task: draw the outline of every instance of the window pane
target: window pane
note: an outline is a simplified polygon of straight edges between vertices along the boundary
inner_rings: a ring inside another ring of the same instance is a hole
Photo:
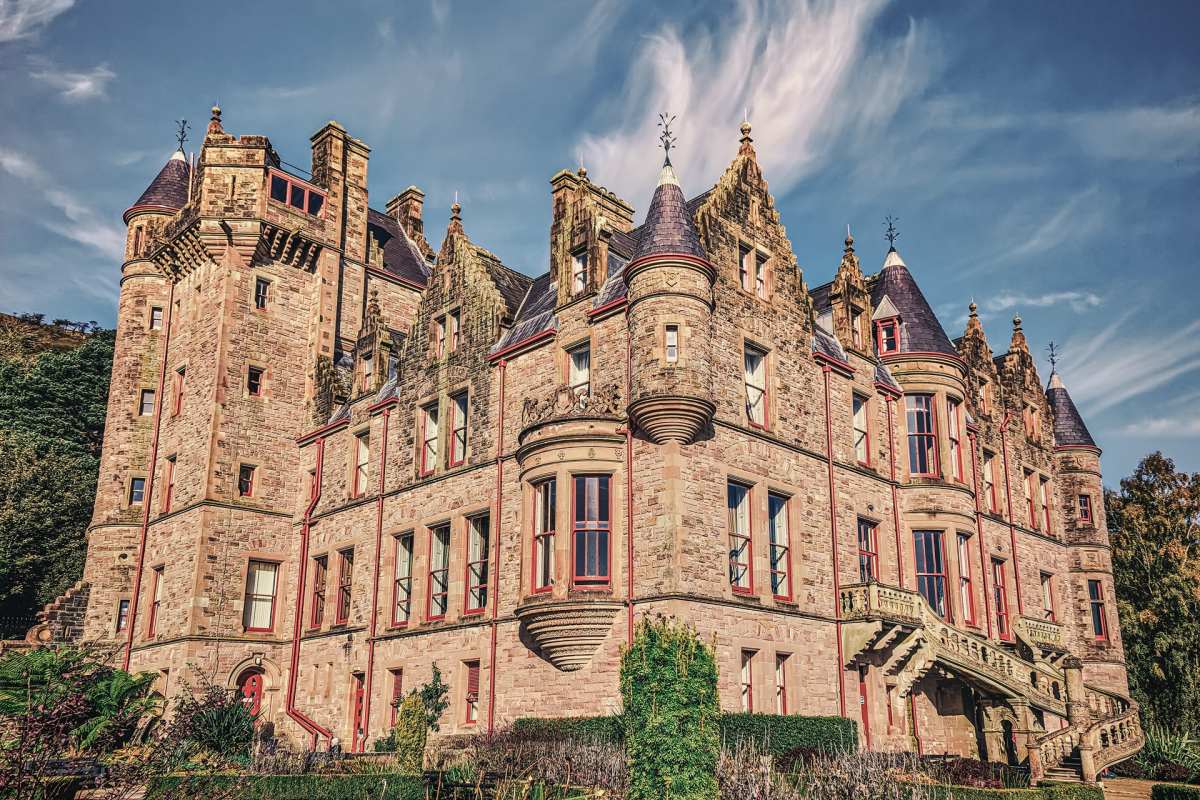
[[[270,195],[272,199],[281,202],[286,202],[288,197],[288,184],[286,180],[277,175],[272,175],[271,180],[271,188]]]
[[[323,206],[324,196],[316,192],[310,191],[308,194],[308,213],[315,216],[319,215]]]
[[[296,208],[303,210],[306,208],[305,204],[304,191],[303,187],[296,185],[292,185],[290,188],[290,205]]]

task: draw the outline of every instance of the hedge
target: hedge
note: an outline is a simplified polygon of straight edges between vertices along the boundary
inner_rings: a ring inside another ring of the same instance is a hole
[[[1157,784],[1152,787],[1151,800],[1200,800],[1200,786],[1179,784]]]
[[[801,747],[819,749],[857,749],[857,724],[852,720],[834,716],[825,717],[740,713],[721,714],[719,725],[723,743],[731,746],[751,739],[772,755],[781,755]],[[517,719],[513,725],[514,732],[538,739],[579,739],[620,744],[622,740],[622,725],[620,716],[594,716],[590,717],[550,718],[525,717]]]
[[[425,785],[422,776],[399,774],[371,774],[367,775],[284,775],[262,776],[220,775],[190,776],[162,776],[150,780],[145,796],[146,800],[164,800],[183,797],[199,800],[211,795],[219,796],[223,800],[336,800],[425,800]],[[230,793],[236,788],[237,794]]]
[[[1036,787],[1011,789],[968,787],[936,785],[931,787],[933,796],[939,800],[1104,800],[1104,792],[1099,786],[1069,783],[1060,784],[1044,783]]]

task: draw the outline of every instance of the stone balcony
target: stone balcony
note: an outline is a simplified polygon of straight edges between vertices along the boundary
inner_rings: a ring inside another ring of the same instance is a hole
[[[527,598],[515,611],[523,630],[551,664],[561,671],[569,672],[578,670],[589,662],[611,630],[614,620],[624,604],[607,596],[558,598],[547,595]]]
[[[565,385],[561,385],[541,395],[526,398],[522,407],[521,430],[518,439],[517,459],[523,470],[544,463],[548,460],[586,462],[598,460],[618,461],[622,458],[620,448],[625,440],[621,429],[624,419],[622,394],[615,382],[592,387],[590,392],[582,393]]]

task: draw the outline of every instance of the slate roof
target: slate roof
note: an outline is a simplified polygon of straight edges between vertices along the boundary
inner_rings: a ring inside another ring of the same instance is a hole
[[[812,353],[820,353],[844,363],[849,363],[849,359],[835,335],[816,323],[813,327]]]
[[[1046,391],[1046,396],[1054,414],[1054,434],[1056,446],[1084,446],[1097,447],[1081,416],[1057,373],[1052,373],[1049,386]]]
[[[873,307],[878,308],[885,298],[889,299],[898,311],[901,321],[900,350],[912,352],[934,352],[957,356],[957,352],[897,251],[893,248],[889,252],[883,268],[871,285],[871,298]]]
[[[809,290],[810,298],[815,312],[819,314],[831,308],[832,304],[830,300],[832,281]]]
[[[430,267],[417,247],[408,237],[399,222],[389,215],[372,209],[368,209],[367,221],[369,226],[380,239],[382,243],[385,270],[421,287],[425,287],[430,271]]]
[[[190,175],[190,167],[182,151],[176,151],[166,163],[138,199],[125,214],[127,222],[129,211],[141,207],[153,207],[177,210],[182,209],[188,199],[188,186]]]
[[[874,379],[876,383],[887,386],[902,394],[903,389],[890,373],[886,366],[882,363],[877,363],[875,367],[875,372]]]
[[[651,201],[634,256],[634,260],[656,253],[686,254],[702,259],[706,258],[694,225],[693,212],[688,206],[671,165],[667,163],[663,166],[657,187]]]
[[[484,255],[489,273],[505,304],[509,317],[515,321],[518,313],[534,281],[528,277],[507,267],[484,250]]]
[[[492,347],[490,352],[495,353],[547,330],[557,331],[558,322],[554,312],[557,301],[557,286],[549,271],[532,281],[515,315],[514,324]]]

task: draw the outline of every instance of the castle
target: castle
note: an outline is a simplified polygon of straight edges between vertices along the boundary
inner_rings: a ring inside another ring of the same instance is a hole
[[[228,134],[215,107],[196,164],[178,151],[123,217],[128,227],[107,425],[84,579],[47,614],[45,636],[107,644],[129,669],[155,671],[167,696],[204,674],[237,689],[281,737],[309,746],[367,749],[394,721],[392,700],[441,669],[451,689],[443,732],[487,731],[523,716],[595,715],[619,710],[619,654],[643,614],[685,619],[716,646],[724,710],[853,717],[865,747],[1028,762],[1035,774],[1088,778],[1137,751],[1143,737],[1127,688],[1102,496],[1100,453],[1057,374],[1044,390],[1018,318],[1004,353],[994,354],[974,308],[960,338],[948,337],[895,246],[877,273],[864,272],[849,234],[831,283],[807,286],[758,163],[748,123],[718,183],[688,200],[668,158],[645,218],[578,168],[551,177],[550,271],[530,279],[475,242],[456,202],[439,245],[426,237],[422,191],[411,186],[375,210],[368,200],[369,147],[332,121],[312,136],[311,177],[287,170],[266,136]]]

